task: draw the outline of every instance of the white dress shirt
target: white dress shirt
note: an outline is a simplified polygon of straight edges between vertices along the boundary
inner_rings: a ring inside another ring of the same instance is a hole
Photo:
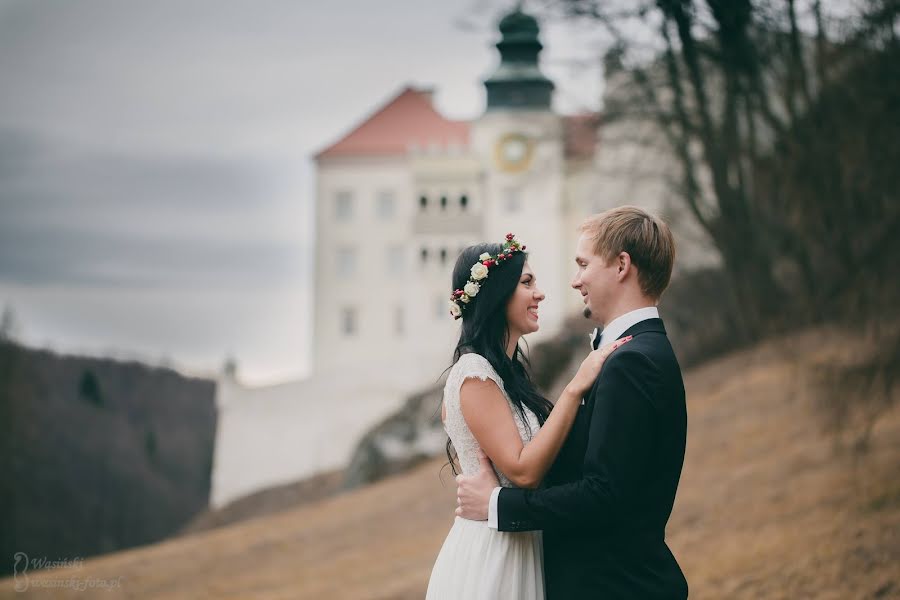
[[[610,343],[618,338],[634,325],[642,321],[654,318],[659,318],[659,313],[656,306],[651,306],[634,310],[624,314],[612,320],[601,332],[601,337],[600,346]]]
[[[659,317],[657,306],[651,306],[634,310],[624,314],[612,320],[602,331],[599,347],[616,340],[624,333],[634,325],[645,320]],[[501,487],[494,487],[490,498],[487,525],[494,529],[498,529],[498,500]],[[591,342],[591,347],[593,350],[593,342],[596,330],[590,334]]]

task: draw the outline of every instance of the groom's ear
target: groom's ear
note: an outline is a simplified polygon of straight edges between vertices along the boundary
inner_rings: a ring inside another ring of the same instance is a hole
[[[626,277],[632,266],[631,258],[629,252],[623,251],[619,253],[616,259],[617,263],[617,276],[620,282]]]

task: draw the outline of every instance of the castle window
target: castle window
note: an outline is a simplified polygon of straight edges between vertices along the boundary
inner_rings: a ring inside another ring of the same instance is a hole
[[[441,208],[442,210],[446,210],[448,201],[446,196],[441,196],[440,201]]]
[[[404,311],[402,307],[396,306],[394,313],[394,328],[395,334],[399,336],[403,335],[405,330],[405,326]]]
[[[357,315],[355,307],[344,307],[341,312],[341,329],[343,334],[348,337],[357,334]]]
[[[508,189],[505,193],[505,207],[508,213],[513,213],[518,212],[521,207],[521,201],[519,191],[515,189]]]
[[[394,194],[389,190],[383,190],[378,194],[377,201],[377,213],[380,218],[384,220],[390,219],[394,216],[395,212]]]
[[[357,249],[352,246],[342,246],[337,248],[336,255],[336,270],[339,275],[345,277],[355,275],[357,266]]]
[[[447,260],[447,254],[448,256],[447,249],[443,247],[440,251],[440,255],[441,265],[446,264]]]
[[[386,257],[386,271],[390,274],[401,274],[405,269],[405,260],[404,249],[402,245],[392,245],[387,248]]]
[[[465,211],[468,205],[468,197],[466,194],[462,194],[459,199],[460,207],[462,211]]]
[[[427,208],[428,203],[428,199],[426,195],[422,195],[419,198],[420,211],[425,211]]]
[[[422,265],[426,265],[428,258],[428,249],[423,247],[420,252],[421,261]]]
[[[335,198],[335,216],[338,221],[348,221],[352,219],[353,213],[353,195],[351,191],[347,190],[341,190],[336,193]]]

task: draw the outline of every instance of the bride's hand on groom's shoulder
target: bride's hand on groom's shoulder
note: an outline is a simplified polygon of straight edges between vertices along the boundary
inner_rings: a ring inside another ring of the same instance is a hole
[[[566,387],[567,391],[579,399],[590,390],[594,382],[599,374],[604,363],[613,351],[630,341],[633,336],[626,337],[604,345],[594,350],[585,358],[576,374]]]

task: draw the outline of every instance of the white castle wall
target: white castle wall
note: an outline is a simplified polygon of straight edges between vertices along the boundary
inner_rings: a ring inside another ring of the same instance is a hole
[[[345,467],[357,442],[372,425],[398,409],[410,393],[434,383],[450,362],[450,355],[421,356],[414,364],[402,366],[374,355],[368,363],[323,374],[307,380],[257,388],[247,388],[225,378],[219,382],[217,394],[218,420],[212,482],[211,505],[216,508],[247,494],[272,486],[293,482],[320,472]]]
[[[416,265],[410,241],[410,222],[414,209],[409,169],[405,160],[397,158],[332,160],[317,169],[317,184],[314,301],[314,335],[313,372],[317,373],[342,365],[354,365],[375,351],[388,355],[402,352],[409,332],[397,333],[394,327],[398,309],[404,311],[401,319],[408,320],[408,307],[404,289]],[[357,330],[353,336],[344,335],[341,328],[342,312],[346,307],[355,310]],[[389,194],[393,199],[393,216],[383,217],[377,212],[380,194]],[[355,252],[355,265],[351,271],[342,273],[339,254],[344,248]],[[339,194],[349,194],[351,205],[349,218],[341,219],[336,213]],[[391,247],[401,248],[401,255],[390,260]]]

